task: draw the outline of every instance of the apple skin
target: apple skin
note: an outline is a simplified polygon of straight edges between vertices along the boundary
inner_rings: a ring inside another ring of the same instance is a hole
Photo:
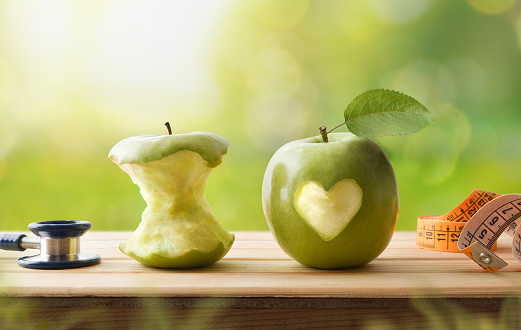
[[[234,241],[234,235],[226,231],[215,218],[207,201],[204,193],[207,181],[214,168],[220,164],[230,145],[226,139],[211,133],[203,132],[157,136],[138,136],[125,139],[117,143],[109,153],[109,158],[131,177],[132,181],[140,187],[140,191],[147,204],[140,225],[127,241],[120,243],[120,250],[144,265],[160,268],[193,268],[206,266],[220,260],[230,249]]]
[[[222,163],[222,158],[227,152],[231,145],[229,141],[215,134],[207,132],[192,132],[192,133],[168,135],[147,135],[130,137],[120,141],[113,147],[109,153],[109,158],[118,165],[133,163],[139,163],[143,164],[152,161],[162,159],[167,156],[183,150],[192,151],[201,155],[202,158],[208,162],[208,167],[215,167]]]
[[[360,138],[350,133],[333,133],[328,135],[330,141],[325,144],[319,136],[291,142],[283,146],[274,154],[267,167],[263,182],[262,193],[263,210],[270,229],[277,242],[286,253],[300,263],[312,267],[326,269],[337,269],[357,267],[366,264],[382,253],[391,240],[398,216],[399,200],[396,178],[391,164],[381,147],[372,139]],[[319,182],[327,192],[338,182],[345,179],[353,179],[363,191],[362,203],[359,210],[338,235],[329,240],[325,240],[304,220],[295,208],[294,200],[297,187],[303,182],[310,180]]]

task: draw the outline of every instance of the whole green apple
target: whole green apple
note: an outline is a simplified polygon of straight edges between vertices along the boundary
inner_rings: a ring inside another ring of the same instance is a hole
[[[163,268],[189,268],[205,266],[221,259],[230,249],[234,241],[234,235],[226,231],[216,219],[205,196],[205,189],[207,181],[214,168],[220,164],[230,145],[227,140],[214,134],[203,132],[196,132],[187,134],[130,137],[117,143],[109,153],[109,158],[131,177],[132,181],[140,187],[140,191],[147,204],[140,225],[127,242],[121,243],[119,250],[148,266]]]
[[[285,252],[297,261],[308,266],[327,269],[351,268],[366,264],[381,254],[391,240],[398,215],[399,201],[397,183],[393,169],[386,155],[379,145],[372,139],[358,137],[350,133],[331,133],[327,143],[319,136],[291,142],[281,147],[273,156],[269,163],[263,180],[262,195],[263,209],[272,234]]]

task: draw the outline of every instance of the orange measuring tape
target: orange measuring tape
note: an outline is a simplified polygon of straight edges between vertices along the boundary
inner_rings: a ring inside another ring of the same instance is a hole
[[[521,203],[521,194],[511,194],[503,195],[475,189],[463,202],[444,216],[418,217],[417,245],[422,248],[440,251],[455,252],[462,252],[486,271],[494,272],[506,266],[506,262],[492,252],[496,249],[498,237],[504,232],[513,237],[512,248],[516,260],[521,262]]]
[[[422,216],[418,218],[417,229],[417,234],[416,241],[418,246],[425,249],[447,252],[460,252],[458,245],[458,240],[463,229],[472,216],[482,207],[487,203],[502,195],[481,190],[476,189],[462,202],[450,212],[440,216]],[[490,249],[495,250],[496,246],[494,244]]]
[[[491,247],[495,244],[500,235],[504,232],[513,237],[512,246],[512,250],[517,261],[521,263],[521,227],[519,225],[521,214],[521,195],[517,194],[509,194],[498,197],[492,201],[483,206],[468,222],[461,233],[458,243],[458,248],[467,256],[488,272],[494,272],[506,266],[507,263],[491,251]]]

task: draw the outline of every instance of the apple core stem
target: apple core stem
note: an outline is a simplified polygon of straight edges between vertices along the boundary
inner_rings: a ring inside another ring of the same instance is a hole
[[[328,142],[328,138],[327,134],[328,134],[327,130],[325,126],[323,126],[319,128],[320,133],[322,137],[324,143],[327,143]]]
[[[164,125],[166,126],[168,131],[169,135],[172,135],[172,130],[170,125],[169,122],[166,122]]]

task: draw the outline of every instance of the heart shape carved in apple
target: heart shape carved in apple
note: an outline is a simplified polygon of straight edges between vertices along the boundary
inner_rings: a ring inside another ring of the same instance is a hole
[[[302,218],[326,241],[330,240],[337,236],[347,225],[352,218],[356,215],[361,206],[362,202],[363,192],[359,185],[353,179],[345,179],[338,182],[327,192],[320,183],[312,180],[302,182],[298,187],[295,194],[294,204],[297,211]]]

